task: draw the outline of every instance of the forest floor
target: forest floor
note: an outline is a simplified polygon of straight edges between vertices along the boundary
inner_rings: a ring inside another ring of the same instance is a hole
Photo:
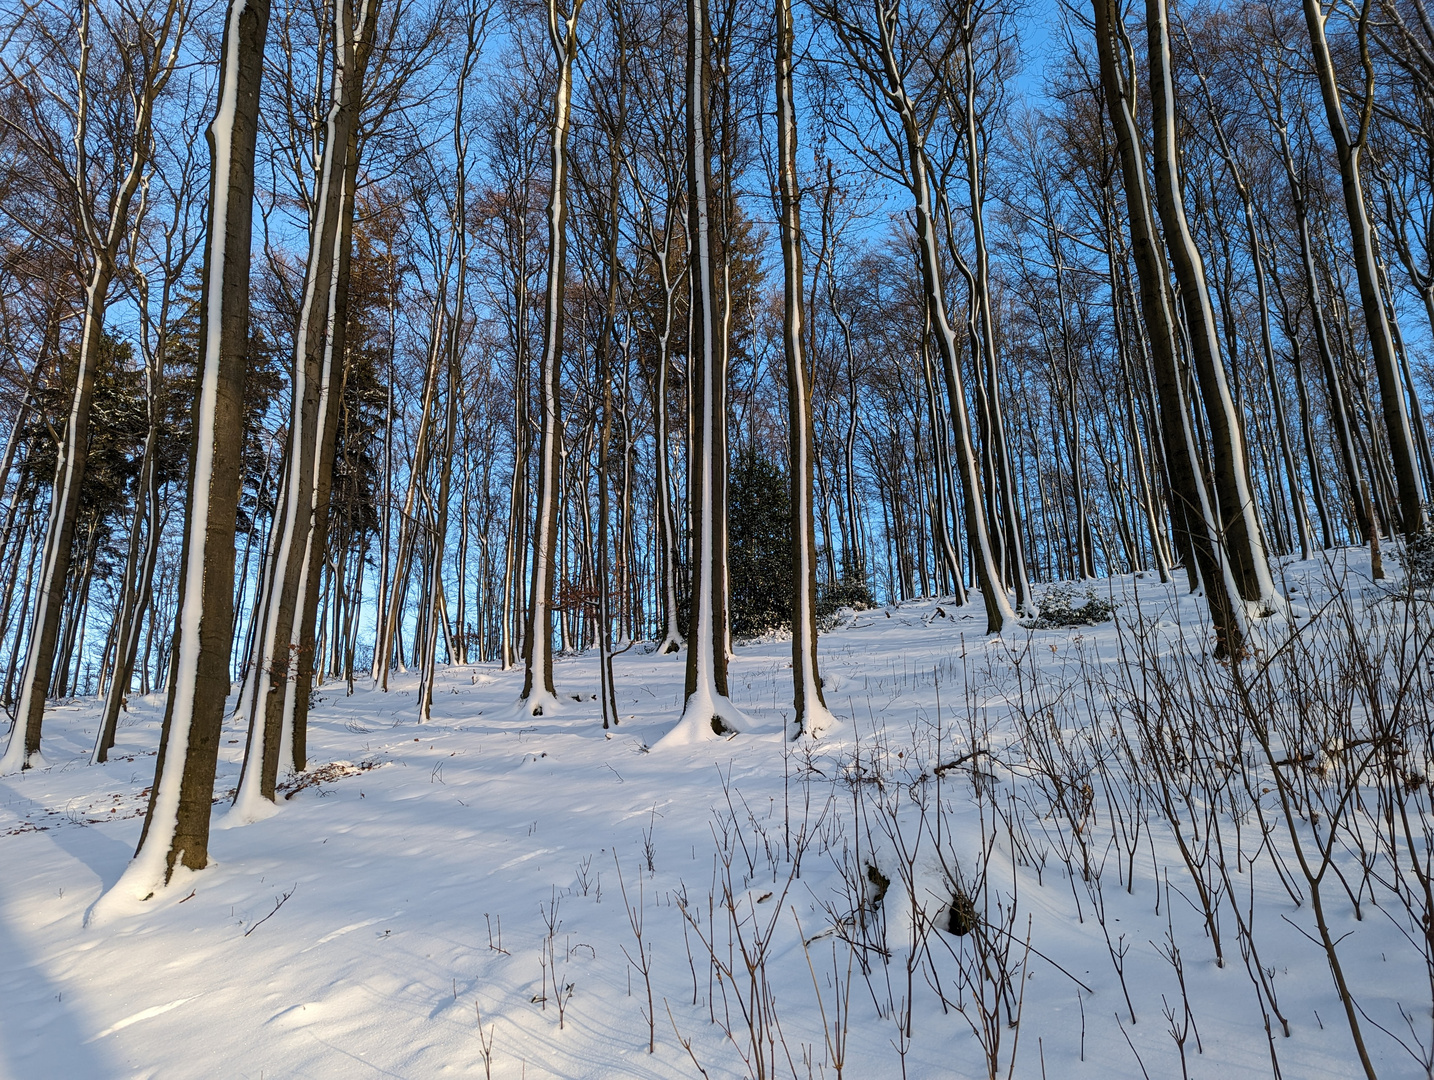
[[[1310,850],[1325,833],[1304,814],[1289,831],[1259,747],[1245,747],[1243,783],[1181,764],[1177,716],[1173,773],[1118,691],[1141,661],[1216,673],[1197,599],[1147,574],[1089,585],[1117,606],[1113,623],[986,635],[980,606],[926,600],[852,614],[820,641],[827,700],[843,725],[815,741],[788,742],[790,644],[778,639],[735,648],[731,694],[749,719],[743,734],[684,746],[661,743],[680,712],[684,657],[627,652],[616,659],[621,725],[601,729],[595,654],[558,661],[559,715],[514,718],[521,673],[478,664],[440,671],[431,723],[416,724],[416,677],[399,675],[388,693],[325,684],[310,718],[311,770],[289,783],[273,817],[228,829],[223,817],[242,759],[244,730],[225,724],[209,867],[131,912],[98,923],[86,914],[127,865],[142,825],[164,701],[134,701],[108,765],[87,765],[99,707],[91,700],[57,703],[46,717],[46,768],[0,780],[0,1078],[559,1077],[563,1078],[1008,1076],[1057,1078],[1259,1077],[1348,1079],[1363,1073],[1290,836]],[[1377,839],[1378,769],[1345,769],[1332,742],[1297,782],[1310,808],[1328,804],[1337,830],[1321,904],[1372,1066],[1380,1077],[1426,1076],[1418,1044],[1431,1045],[1428,940]],[[1290,608],[1272,637],[1350,610],[1366,641],[1403,633],[1391,585],[1370,583],[1366,551],[1279,567]],[[1427,784],[1407,801],[1418,837],[1428,836]],[[1335,799],[1345,774],[1357,799]],[[1342,648],[1331,632],[1319,656]]]

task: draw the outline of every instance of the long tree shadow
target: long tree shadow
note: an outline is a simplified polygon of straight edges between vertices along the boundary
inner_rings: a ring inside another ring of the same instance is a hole
[[[67,998],[62,987],[49,976],[44,963],[26,941],[24,931],[12,919],[0,916],[0,1075],[17,1080],[50,1080],[59,1076],[99,1080],[124,1073],[125,1068],[108,1060],[99,1048],[88,1041],[95,1036],[95,1027],[82,1013],[78,1001]],[[116,880],[129,858],[129,847],[94,828],[67,826],[48,829],[45,836],[100,877],[103,889]],[[31,847],[40,842],[36,836],[27,843],[7,845],[5,876],[12,881],[25,873],[24,860],[15,858],[14,848]]]
[[[51,808],[25,796],[13,782],[0,781],[0,787],[7,791],[7,807],[19,816],[44,826],[43,833],[57,847],[95,874],[99,881],[101,894],[110,888],[119,878],[133,856],[134,848],[130,841],[120,839],[113,835],[117,823],[104,822],[98,825],[84,822],[74,823],[64,817],[47,813]]]
[[[78,1002],[66,998],[61,988],[47,976],[44,965],[27,951],[22,938],[7,919],[0,918],[0,1074],[15,1080],[53,1080],[58,1077],[97,1080],[124,1074],[127,1070],[110,1060],[90,1040],[95,1034],[94,1025],[82,1014]]]

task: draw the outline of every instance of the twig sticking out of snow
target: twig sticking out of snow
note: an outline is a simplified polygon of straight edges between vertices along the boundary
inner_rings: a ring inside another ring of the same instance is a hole
[[[275,906],[268,915],[254,923],[249,929],[244,932],[243,936],[247,937],[255,930],[274,915],[294,893],[297,887],[297,882],[290,890],[282,895],[277,901]]]

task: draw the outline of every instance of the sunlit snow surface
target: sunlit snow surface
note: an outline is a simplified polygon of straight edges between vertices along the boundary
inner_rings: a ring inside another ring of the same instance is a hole
[[[780,639],[736,648],[732,696],[752,725],[733,739],[656,746],[680,715],[683,657],[627,652],[615,661],[622,725],[601,730],[595,656],[559,659],[554,677],[566,704],[556,717],[513,718],[522,674],[480,665],[441,671],[430,724],[417,725],[415,677],[397,676],[389,694],[325,684],[310,719],[311,774],[270,819],[212,834],[213,865],[131,913],[86,928],[85,913],[119,877],[135,848],[153,769],[162,698],[133,702],[109,765],[86,765],[100,706],[90,701],[54,705],[46,720],[46,769],[0,780],[0,1077],[484,1077],[480,1013],[495,1078],[697,1077],[673,1024],[710,1077],[747,1076],[737,986],[724,1002],[698,938],[677,907],[683,891],[706,931],[720,823],[731,798],[752,862],[739,845],[734,866],[741,914],[765,921],[791,870],[784,853],[807,815],[811,840],[778,919],[767,971],[775,994],[777,1076],[834,1076],[814,980],[834,1020],[833,972],[847,977],[846,947],[823,933],[840,894],[836,858],[855,838],[851,758],[877,752],[893,785],[937,761],[961,754],[972,714],[989,718],[997,760],[1010,740],[1004,697],[1014,651],[1041,664],[1050,680],[1074,680],[1079,659],[1112,664],[1118,647],[1112,625],[986,636],[979,598],[964,610],[933,600],[863,612],[820,640],[828,703],[844,725],[807,750],[781,740],[790,705],[790,645]],[[1112,938],[1125,934],[1127,979],[1138,1023],[1134,1025],[1083,886],[1075,888],[1037,820],[1027,825],[1050,852],[1043,873],[1012,865],[1004,833],[995,845],[992,886],[1017,897],[1018,963],[1029,924],[1030,947],[1015,1076],[1178,1078],[1180,1063],[1162,1011],[1162,997],[1180,1009],[1174,970],[1159,952],[1171,913],[1204,1053],[1186,1045],[1192,1077],[1270,1076],[1269,1053],[1253,986],[1226,918],[1226,967],[1217,969],[1169,830],[1154,816],[1127,896],[1110,861],[1103,890]],[[1311,922],[1267,868],[1255,873],[1257,940],[1293,1034],[1275,1041],[1285,1077],[1346,1079],[1360,1070],[1322,951],[1299,933]],[[1426,1034],[1429,1000],[1422,959],[1375,906],[1357,923],[1347,899],[1331,884],[1326,901],[1347,973],[1368,1016],[1407,1035],[1396,1001]],[[869,983],[853,965],[846,1077],[900,1077],[896,1024],[885,1006],[905,996],[910,905],[888,861],[889,976],[877,963]],[[985,1061],[966,1021],[942,1002],[916,969],[908,1077],[985,1077]],[[1133,612],[1185,625],[1190,648],[1209,647],[1196,600],[1150,576],[1095,584]],[[972,772],[964,766],[943,777],[944,837],[967,868],[978,847]],[[648,1056],[647,1002],[614,858],[634,905],[641,890],[656,1009],[656,1053]],[[1307,615],[1345,563],[1285,565],[1293,615]],[[1381,1077],[1419,1075],[1411,1058],[1370,1021],[1364,1028]],[[572,987],[561,1030],[544,948],[544,913],[556,898],[558,984]],[[215,795],[221,805],[236,784],[245,733],[227,722]],[[1371,595],[1365,553],[1351,554],[1345,588]],[[952,953],[939,941],[930,948],[950,998]],[[917,865],[922,882],[941,884],[928,837]],[[997,791],[1020,791],[1022,777],[996,764]],[[876,836],[876,860],[890,859],[890,842]],[[736,1046],[712,1017],[729,1014]],[[719,910],[718,947],[725,961],[728,941]]]

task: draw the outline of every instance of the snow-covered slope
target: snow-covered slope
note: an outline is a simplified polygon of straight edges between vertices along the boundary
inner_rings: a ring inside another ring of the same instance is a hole
[[[1195,884],[1152,790],[1137,799],[1110,763],[1053,788],[1028,745],[1033,715],[1086,766],[1115,720],[1087,689],[1123,661],[1114,624],[984,637],[982,611],[931,601],[860,613],[820,642],[827,701],[845,725],[816,744],[783,742],[790,697],[790,647],[780,640],[736,649],[732,694],[755,727],[721,743],[658,745],[681,712],[682,657],[625,653],[617,662],[622,725],[601,730],[594,658],[562,658],[555,677],[565,705],[555,717],[513,719],[521,675],[478,665],[442,671],[430,723],[418,726],[413,678],[385,694],[325,685],[311,723],[311,772],[290,785],[277,815],[214,834],[214,865],[130,912],[86,923],[87,911],[127,866],[143,820],[163,701],[135,702],[108,766],[86,765],[99,709],[89,701],[55,706],[47,720],[46,769],[0,779],[0,1077],[685,1077],[755,1075],[754,1026],[769,1077],[986,1077],[987,1061],[972,1024],[1021,1077],[1179,1077],[1183,1066],[1172,1028],[1183,1032],[1190,1077],[1271,1076],[1271,1044],[1285,1077],[1344,1078],[1363,1074],[1308,904],[1294,903],[1265,853],[1234,872],[1245,896],[1218,898],[1224,967],[1217,966]],[[1379,1076],[1425,1075],[1389,1033],[1430,1043],[1430,982],[1423,954],[1376,882],[1359,911],[1330,874],[1322,898]],[[1140,612],[1168,645],[1184,631],[1192,652],[1208,644],[1195,601],[1149,577],[1097,583],[1128,628]],[[1293,617],[1308,618],[1338,577],[1362,605],[1375,593],[1358,552],[1348,565],[1294,564],[1284,571]],[[1253,920],[1253,940],[1291,1034],[1266,1040],[1256,976],[1242,957],[1235,904]],[[216,794],[216,822],[237,779],[244,732],[226,727]],[[970,899],[980,933],[949,934],[955,874]],[[1261,828],[1246,807],[1241,843],[1248,859]],[[1293,858],[1277,828],[1269,835],[1292,876]],[[1234,844],[1234,815],[1224,816],[1221,842]],[[755,984],[760,1019],[743,1020]]]

